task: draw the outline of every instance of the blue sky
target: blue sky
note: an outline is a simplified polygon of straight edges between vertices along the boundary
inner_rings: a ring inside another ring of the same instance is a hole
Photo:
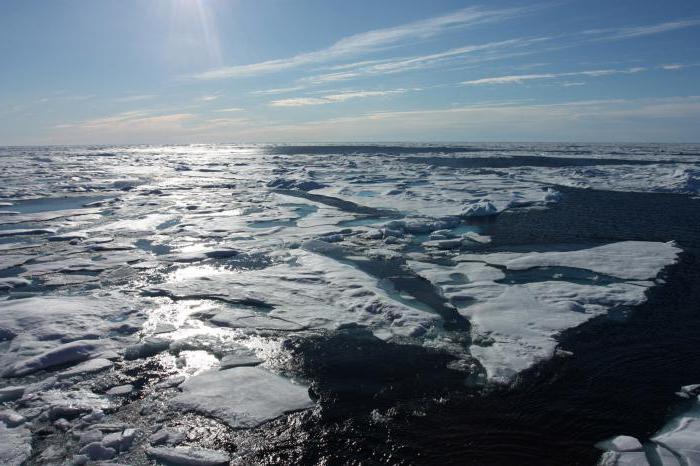
[[[700,1],[566,0],[549,2],[400,0],[5,0],[0,3],[0,145],[22,144],[334,141],[581,141],[700,142]]]

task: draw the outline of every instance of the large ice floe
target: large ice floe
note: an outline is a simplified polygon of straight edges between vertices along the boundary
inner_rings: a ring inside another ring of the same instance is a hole
[[[489,379],[506,383],[521,371],[552,356],[557,346],[556,336],[562,331],[579,325],[594,317],[620,307],[637,305],[645,301],[645,291],[663,268],[675,261],[680,249],[672,243],[628,241],[571,251],[523,252],[505,252],[485,254],[459,254],[452,258],[456,265],[440,265],[410,260],[409,265],[441,290],[445,295],[471,323],[473,342],[469,351],[484,365]],[[543,278],[527,283],[509,283],[506,272],[554,268],[561,268],[560,274],[576,269],[595,273],[589,283],[576,282]]]
[[[641,304],[665,267],[673,264],[682,250],[672,242],[604,241],[594,244],[494,247],[487,229],[502,213],[522,209],[550,209],[565,196],[560,185],[636,191],[663,191],[697,195],[697,158],[678,148],[636,147],[610,161],[617,147],[591,146],[584,161],[572,158],[564,146],[492,145],[477,150],[424,145],[409,147],[191,145],[174,146],[0,148],[0,464],[83,464],[102,461],[118,464],[227,464],[240,452],[224,438],[236,429],[259,429],[275,419],[284,420],[316,407],[312,383],[295,363],[291,341],[332,336],[342,332],[375,336],[384,345],[411,345],[448,354],[481,383],[509,384],[523,371],[554,356],[560,334],[591,319]],[[621,438],[608,444],[617,456],[639,454],[637,443]],[[655,444],[681,454],[670,429]]]

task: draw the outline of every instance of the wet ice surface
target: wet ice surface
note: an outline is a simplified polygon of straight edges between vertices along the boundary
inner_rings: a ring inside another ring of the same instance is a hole
[[[0,403],[0,443],[6,444],[2,464],[104,461],[147,465],[152,459],[190,464],[255,463],[256,449],[238,429],[261,432],[302,416],[322,417],[328,402],[327,387],[303,361],[316,360],[315,349],[336,338],[353,342],[343,364],[363,365],[366,350],[416,354],[416,368],[435,367],[435,376],[460,380],[464,391],[511,384],[520,374],[555,357],[560,333],[597,318],[642,304],[666,267],[676,263],[683,245],[645,238],[517,247],[492,246],[488,226],[499,213],[551,208],[563,199],[558,185],[629,191],[675,192],[694,197],[699,191],[700,148],[692,146],[628,146],[486,145],[479,147],[306,146],[177,146],[0,148]],[[391,394],[392,381],[377,373],[360,383],[352,378],[333,382],[333,394],[355,389],[391,405],[406,401]],[[430,397],[430,382],[417,384]]]

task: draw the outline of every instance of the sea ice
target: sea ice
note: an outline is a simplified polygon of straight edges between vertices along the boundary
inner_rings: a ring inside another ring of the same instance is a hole
[[[180,386],[183,393],[172,400],[171,404],[178,409],[193,411],[218,418],[234,428],[253,427],[288,412],[312,407],[313,403],[309,396],[307,388],[291,383],[288,379],[256,367],[237,367],[223,371],[211,371],[203,373],[189,379]]]
[[[182,466],[221,466],[229,464],[230,459],[229,455],[223,452],[212,450],[190,447],[177,447],[173,448],[163,447],[151,447],[146,449],[147,455],[168,464]]]
[[[661,269],[675,262],[680,249],[673,241],[667,243],[639,241],[624,241],[573,251],[558,251],[519,253],[494,253],[486,255],[477,254],[460,256],[460,260],[468,260],[483,261],[490,264],[504,266],[511,270],[523,270],[539,267],[571,267],[585,269],[623,279],[630,280],[649,280],[655,278]]]
[[[486,254],[458,254],[453,259],[455,266],[439,265],[425,262],[409,261],[409,266],[439,288],[440,292],[456,306],[459,312],[470,320],[474,343],[470,347],[470,353],[482,363],[490,380],[507,384],[518,373],[541,361],[551,358],[557,346],[556,336],[562,331],[579,325],[616,307],[638,305],[645,300],[645,290],[652,284],[648,280],[654,278],[666,266],[675,262],[680,249],[672,243],[633,242],[629,241],[573,251],[532,253],[499,252]],[[504,281],[506,275],[499,267],[516,270],[552,266],[582,268],[622,279],[605,285],[577,283],[563,280],[548,280],[517,284],[509,284]]]
[[[599,443],[595,446],[603,450],[608,450],[620,452],[642,451],[643,447],[641,443],[635,437],[620,435]]]
[[[57,366],[83,361],[89,358],[97,352],[98,346],[93,341],[75,341],[61,345],[30,358],[19,362],[4,371],[2,375],[5,377],[17,377],[27,375],[45,369],[51,368]]]
[[[467,218],[472,217],[479,217],[492,216],[498,213],[498,209],[496,207],[492,202],[485,200],[481,200],[465,207],[462,212],[462,216]]]
[[[251,327],[257,325],[270,329],[298,330],[302,328],[329,328],[334,329],[346,324],[358,324],[395,335],[408,336],[422,332],[439,320],[439,316],[431,312],[408,306],[396,300],[385,290],[380,287],[377,280],[352,266],[321,255],[303,250],[292,250],[285,254],[286,260],[258,270],[220,271],[201,276],[176,280],[152,287],[147,292],[156,295],[162,294],[178,299],[218,299],[229,303],[249,306],[246,310],[227,310],[214,317],[212,322],[239,327]],[[331,244],[315,241],[329,247],[335,247]],[[265,312],[251,310],[256,308]]]
[[[222,370],[244,366],[255,366],[263,362],[263,361],[256,356],[253,351],[243,347],[232,350],[222,358],[220,362],[220,370]]]
[[[111,368],[114,364],[107,359],[101,358],[94,358],[79,364],[59,374],[59,379],[72,377],[75,376],[96,373]]]
[[[0,422],[0,464],[7,466],[21,466],[31,454],[32,449],[31,444],[31,434],[29,430],[23,427],[9,428],[2,422]]]

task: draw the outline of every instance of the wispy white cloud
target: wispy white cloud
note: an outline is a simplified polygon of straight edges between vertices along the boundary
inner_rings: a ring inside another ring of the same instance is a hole
[[[214,101],[220,98],[222,96],[215,94],[211,94],[213,95],[204,95],[198,98],[199,101],[205,102],[209,102]]]
[[[302,106],[321,105],[342,102],[353,99],[373,97],[382,97],[390,95],[401,94],[407,92],[407,89],[393,89],[395,90],[373,91],[351,91],[325,95],[321,97],[301,97],[276,100],[272,101],[269,105],[276,107],[295,107]]]
[[[661,69],[666,70],[672,71],[681,70],[689,68],[696,67],[700,66],[700,63],[673,63],[671,64],[665,64],[660,66]]]
[[[447,14],[398,26],[374,30],[345,37],[326,48],[310,52],[298,54],[291,57],[265,61],[244,65],[231,66],[214,69],[195,75],[196,79],[218,79],[251,76],[275,72],[313,63],[322,63],[357,56],[389,47],[413,43],[417,40],[426,39],[460,28],[480,24],[502,21],[528,13],[532,8],[485,9],[473,7],[469,7]]]
[[[227,113],[244,111],[244,109],[239,107],[232,107],[230,108],[225,108],[214,110],[216,112],[223,113]]]
[[[276,100],[270,102],[269,105],[276,107],[296,107],[303,106],[322,105],[331,103],[332,102],[323,98],[305,97],[298,97],[296,98],[292,98]]]
[[[343,71],[339,71],[306,77],[303,81],[315,84],[319,84],[368,76],[398,73],[430,67],[454,60],[460,60],[462,64],[467,63],[477,63],[510,57],[520,54],[518,50],[550,40],[550,37],[536,37],[534,38],[520,38],[458,47],[434,53],[408,57],[395,58],[378,61],[372,61],[367,64],[360,62],[355,68],[345,67]]]
[[[589,30],[558,35],[511,39],[453,48],[440,52],[418,56],[364,61],[338,65],[328,68],[332,72],[308,77],[302,80],[312,84],[320,84],[369,76],[403,72],[442,65],[458,59],[463,64],[476,64],[489,61],[501,60],[526,55],[581,46],[586,43],[602,41],[615,41],[668,32],[700,25],[700,20],[685,20],[660,23],[652,25]],[[641,69],[630,69],[629,72],[643,71]]]
[[[151,94],[142,94],[140,95],[132,95],[120,97],[114,99],[115,102],[133,102],[146,100],[153,99],[157,97],[157,95]]]
[[[556,36],[546,36],[526,38],[519,38],[480,44],[458,47],[439,52],[417,56],[376,60],[369,60],[332,66],[328,68],[331,72],[307,77],[302,80],[312,84],[320,84],[369,76],[396,73],[437,66],[457,59],[462,63],[473,64],[510,58],[552,50],[581,46],[580,36],[588,37],[582,42],[606,40],[618,40],[661,33],[697,25],[700,22],[692,20],[663,23],[647,26],[592,30]]]
[[[700,25],[700,19],[683,20],[671,21],[649,25],[626,27],[598,29],[583,31],[584,35],[599,35],[598,40],[614,40],[635,38],[663,33],[698,26]]]
[[[306,86],[299,85],[297,86],[293,86],[281,88],[270,88],[272,89],[257,90],[250,93],[253,95],[271,95],[280,94],[297,91],[297,90],[301,90],[306,88]]]
[[[500,76],[483,78],[465,81],[460,84],[467,85],[491,85],[514,84],[520,84],[528,81],[560,78],[565,77],[596,77],[620,74],[632,74],[641,72],[647,69],[643,67],[635,67],[626,69],[610,69],[590,70],[574,72],[552,73],[529,74]]]
[[[59,92],[52,96],[43,97],[37,100],[38,103],[59,102],[85,101],[90,100],[98,96],[94,94],[68,94],[64,92]]]

